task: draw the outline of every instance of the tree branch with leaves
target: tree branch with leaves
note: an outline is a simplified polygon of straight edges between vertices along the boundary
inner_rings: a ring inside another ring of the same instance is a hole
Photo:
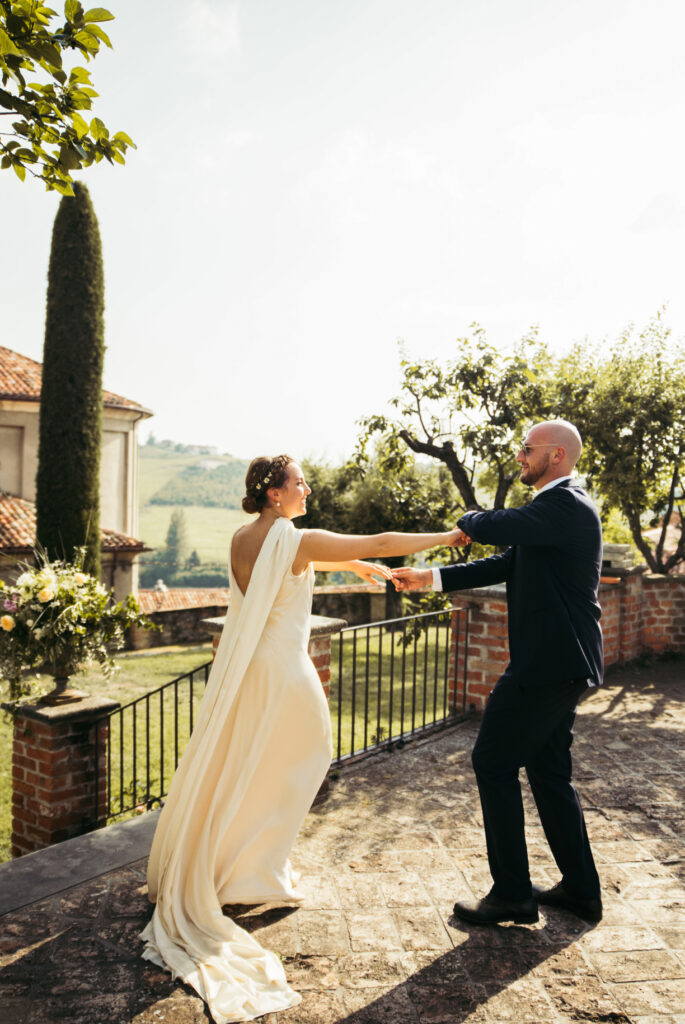
[[[93,88],[89,70],[78,65],[65,69],[64,58],[71,51],[88,62],[97,55],[102,43],[111,48],[111,41],[100,25],[115,18],[108,10],[99,7],[85,10],[79,0],[65,0],[64,23],[55,25],[58,13],[36,0],[0,0],[0,109],[0,169],[11,169],[24,181],[27,173],[44,182],[47,190],[55,190],[65,195],[73,195],[71,172],[105,159],[111,163],[124,163],[127,149],[135,144],[123,130],[111,135],[106,125],[97,117],[85,120],[98,93]]]
[[[562,400],[569,401],[573,394],[575,421],[586,443],[581,465],[590,485],[598,490],[605,510],[618,509],[627,521],[635,544],[653,573],[668,574],[685,560],[685,349],[683,341],[674,340],[663,319],[663,309],[637,335],[632,325],[609,347],[577,346],[559,365],[559,392]],[[669,527],[676,542],[667,548],[666,539]]]
[[[362,419],[357,455],[362,461],[373,438],[383,438],[383,466],[397,471],[411,459],[410,453],[427,456],[440,462],[447,468],[456,487],[464,509],[487,507],[503,508],[519,476],[515,455],[522,425],[547,417],[553,399],[550,389],[551,357],[533,330],[519,342],[512,354],[504,354],[488,344],[483,329],[474,324],[469,336],[457,340],[458,357],[444,366],[434,360],[410,361],[404,353],[400,356],[403,375],[400,393],[388,403],[398,412],[396,417],[373,415]]]

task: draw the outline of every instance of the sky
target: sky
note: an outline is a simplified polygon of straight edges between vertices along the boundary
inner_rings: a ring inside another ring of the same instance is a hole
[[[496,347],[509,351],[533,324],[556,352],[581,339],[614,339],[630,322],[643,327],[662,305],[676,337],[685,335],[685,62],[682,58],[685,6],[676,0],[357,0],[106,0],[116,20],[105,26],[115,46],[91,62],[97,117],[136,140],[125,167],[93,166],[77,176],[87,184],[99,219],[106,275],[106,387],[155,411],[140,434],[215,447],[242,458],[287,451],[296,457],[337,462],[352,453],[361,416],[385,411],[400,382],[398,340],[413,358],[453,359],[471,323],[478,322]],[[0,343],[41,361],[50,239],[59,196],[1,171]]]

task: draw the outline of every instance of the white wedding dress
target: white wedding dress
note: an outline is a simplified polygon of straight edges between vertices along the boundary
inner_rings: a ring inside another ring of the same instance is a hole
[[[224,904],[298,903],[300,899],[287,857],[331,761],[331,734],[329,710],[318,675],[307,653],[314,574],[311,566],[299,576],[292,575],[292,566],[302,535],[286,518],[279,518],[269,530],[254,566],[246,595],[241,594],[229,565],[231,605],[194,730],[175,775],[157,826],[148,865],[149,898],[157,903],[151,920],[141,936],[147,944],[142,955],[193,986],[207,1004],[216,1024],[243,1021],[297,1005],[301,997],[288,986],[281,961],[221,911]]]

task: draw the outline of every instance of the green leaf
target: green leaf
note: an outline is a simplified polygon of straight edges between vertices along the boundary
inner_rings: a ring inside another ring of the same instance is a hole
[[[65,5],[65,16],[69,22],[73,23],[78,14],[80,9],[82,10],[79,0],[66,0]]]
[[[74,40],[80,48],[92,53],[97,53],[99,47],[99,43],[95,37],[87,30],[82,30],[74,35]]]
[[[15,172],[22,182],[24,181],[26,176],[26,172],[24,167],[21,164],[13,163],[13,168]]]
[[[46,186],[47,190],[56,190],[61,194],[67,196],[74,196],[73,186],[69,180],[64,181],[57,179],[44,179],[46,182]]]
[[[64,145],[60,147],[59,165],[64,170],[74,170],[80,168],[81,162],[78,153],[70,146]]]
[[[114,16],[107,10],[103,8],[93,8],[86,12],[84,16],[84,22],[88,23],[91,22],[100,22],[114,20]]]
[[[21,56],[21,54],[7,33],[0,26],[0,55],[4,55],[8,54]]]
[[[90,124],[90,130],[95,140],[99,141],[103,139],[108,139],[109,133],[104,123],[98,118],[93,118]]]
[[[89,128],[87,122],[77,112],[73,112],[71,119],[74,129],[79,140],[88,134]]]
[[[90,71],[79,66],[75,66],[70,73],[70,82],[86,83],[90,83]]]
[[[137,148],[135,144],[128,134],[122,131],[118,131],[120,132],[115,133],[111,140],[116,141],[120,141],[133,148]]]
[[[106,33],[100,28],[96,25],[90,25],[87,31],[92,35],[102,40],[109,48],[113,48],[111,41]]]

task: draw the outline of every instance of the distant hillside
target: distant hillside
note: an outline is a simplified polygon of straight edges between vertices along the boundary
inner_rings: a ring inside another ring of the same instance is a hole
[[[239,508],[244,491],[244,483],[247,464],[241,461],[221,462],[217,465],[218,459],[204,459],[198,464],[188,466],[180,471],[150,498],[150,504],[183,506],[194,505],[234,509]]]
[[[147,443],[139,448],[139,485],[141,510],[149,505],[192,506],[238,509],[244,492],[243,486],[248,461],[237,459],[227,454],[220,455],[213,449],[207,447],[178,444],[168,441]]]

